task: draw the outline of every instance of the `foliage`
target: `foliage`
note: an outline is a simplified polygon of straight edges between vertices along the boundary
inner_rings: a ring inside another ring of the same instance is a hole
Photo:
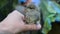
[[[55,18],[59,16],[57,16],[58,12],[59,10],[60,12],[60,6],[56,3],[53,1],[42,0],[41,3],[40,7],[41,7],[43,14],[44,23],[42,31],[43,34],[47,34],[51,29],[52,27],[51,22],[53,22],[57,19]],[[55,6],[55,7],[54,8],[54,6]],[[58,9],[55,9],[56,8]],[[60,14],[59,13],[59,15],[60,15]]]
[[[13,4],[11,0],[10,1],[8,0],[0,0],[0,21],[1,21],[13,10],[12,6],[13,8],[12,4]]]

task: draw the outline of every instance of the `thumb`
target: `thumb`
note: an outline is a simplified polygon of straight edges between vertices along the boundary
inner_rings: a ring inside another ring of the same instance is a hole
[[[35,25],[37,24],[27,24],[26,26],[26,30],[37,30],[41,29],[41,25],[39,24]]]

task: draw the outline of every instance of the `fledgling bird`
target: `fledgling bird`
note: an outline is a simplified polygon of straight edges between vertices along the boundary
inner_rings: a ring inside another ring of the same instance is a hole
[[[27,11],[26,14],[26,19],[27,23],[36,23],[38,20],[40,23],[40,10],[36,9],[38,8],[33,4],[35,3],[31,3],[27,6],[26,11]]]
[[[21,3],[20,5],[16,7],[17,10],[21,12],[21,13],[25,15],[26,19],[25,21],[29,24],[32,23],[36,23],[38,20],[40,23],[40,12],[34,4],[35,3],[31,3],[31,0],[27,0],[25,3]]]

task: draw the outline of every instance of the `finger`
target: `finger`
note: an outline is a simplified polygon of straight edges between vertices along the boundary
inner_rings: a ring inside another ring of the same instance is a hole
[[[39,24],[35,25],[37,24],[27,24],[26,26],[26,30],[37,30],[41,29],[41,25]]]

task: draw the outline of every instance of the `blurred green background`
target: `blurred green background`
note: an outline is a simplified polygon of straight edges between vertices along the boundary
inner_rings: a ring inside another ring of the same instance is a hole
[[[14,10],[14,7],[13,7],[16,3],[17,5],[17,0],[0,0],[0,21],[2,21],[8,14]]]

